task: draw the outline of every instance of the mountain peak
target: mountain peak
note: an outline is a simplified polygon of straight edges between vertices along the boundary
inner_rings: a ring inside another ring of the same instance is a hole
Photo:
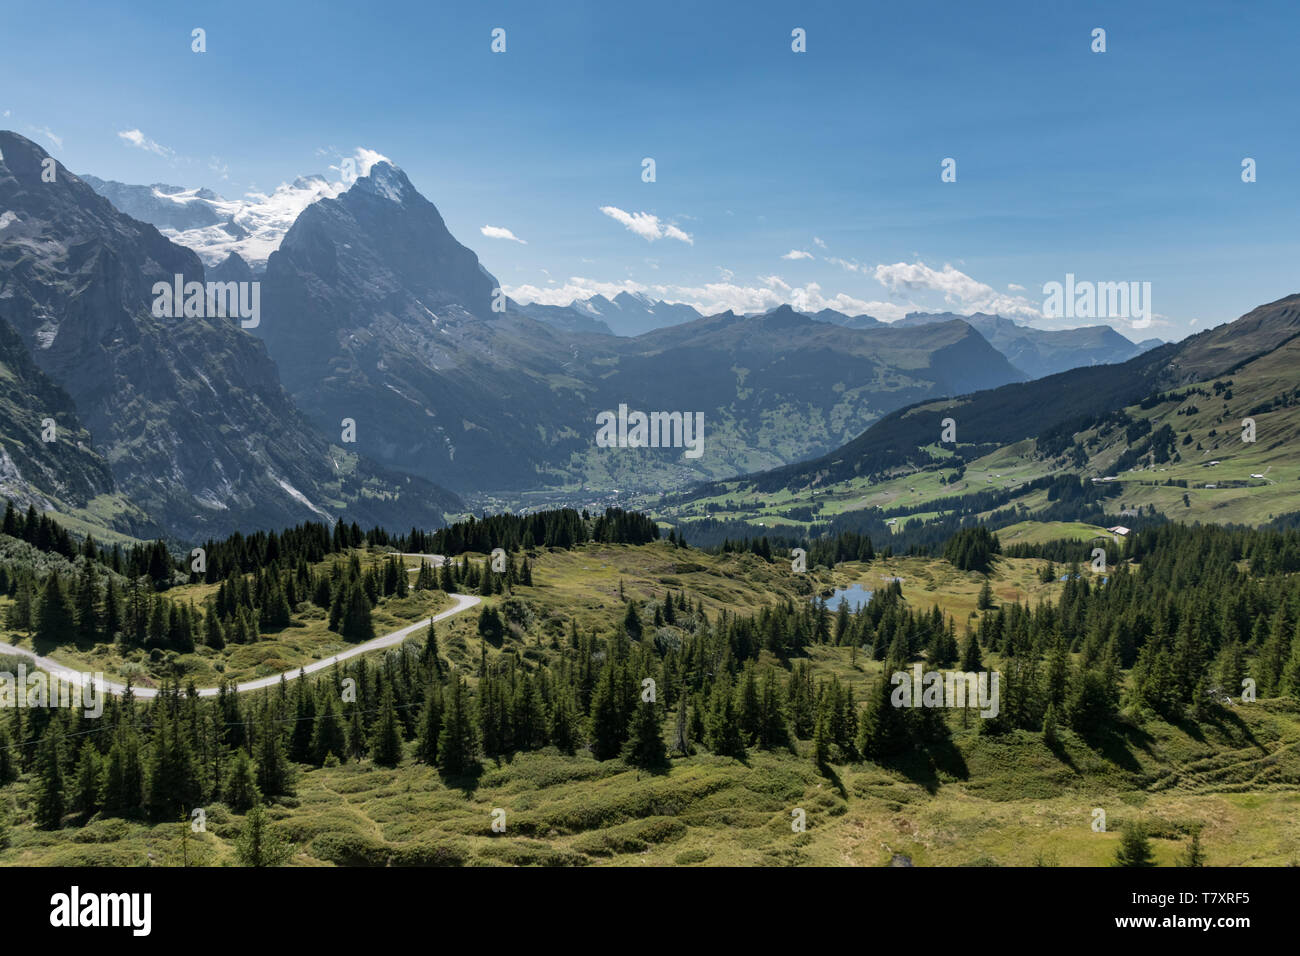
[[[401,204],[411,195],[415,193],[414,188],[402,170],[386,161],[381,161],[374,164],[367,175],[358,178],[353,189],[372,194],[396,203]]]

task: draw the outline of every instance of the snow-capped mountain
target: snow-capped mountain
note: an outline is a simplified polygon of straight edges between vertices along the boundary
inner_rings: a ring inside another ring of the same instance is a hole
[[[302,211],[317,200],[337,198],[352,184],[328,180],[322,175],[301,176],[290,183],[283,183],[270,193],[251,192],[239,199],[227,199],[206,188],[188,188],[162,184],[146,186],[126,184],[85,175],[81,179],[125,214],[156,226],[167,238],[196,252],[206,267],[216,266],[235,253],[259,274]],[[362,150],[358,153],[359,177],[368,176],[374,155]],[[374,189],[395,188],[393,184],[376,180]]]
[[[641,293],[624,291],[610,299],[598,294],[586,300],[576,300],[568,307],[576,312],[602,321],[618,336],[635,336],[660,328],[677,325],[700,318],[700,313],[692,306],[682,303],[669,303],[653,299]]]

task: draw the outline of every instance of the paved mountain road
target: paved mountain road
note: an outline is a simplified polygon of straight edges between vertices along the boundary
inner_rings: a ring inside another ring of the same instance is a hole
[[[300,672],[308,674],[330,667],[335,663],[375,650],[397,645],[414,633],[427,627],[431,621],[436,622],[449,618],[481,603],[480,596],[452,594],[455,606],[438,614],[322,659],[277,674],[251,680],[235,685],[238,691],[243,692],[275,686],[283,676],[287,680],[295,679]],[[20,656],[35,662],[37,666],[75,686],[83,686],[83,674],[53,660],[36,654],[31,651],[0,642],[0,653]],[[105,690],[114,695],[122,695],[126,689],[123,684],[92,678],[91,682],[101,693]],[[132,691],[136,698],[147,699],[155,697],[158,692],[155,688],[133,687]],[[217,695],[218,687],[198,688],[199,697],[211,697]]]

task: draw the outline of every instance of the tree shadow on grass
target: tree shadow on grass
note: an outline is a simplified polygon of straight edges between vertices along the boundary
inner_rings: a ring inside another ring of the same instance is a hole
[[[1077,765],[1066,748],[1062,737],[1058,735],[1056,739],[1052,741],[1044,740],[1044,744],[1053,755],[1059,761],[1075,773],[1079,772]]]
[[[817,768],[818,772],[826,778],[832,786],[844,800],[848,801],[848,792],[841,778],[834,768],[829,765],[822,765]]]
[[[931,795],[937,793],[946,778],[961,780],[969,779],[969,768],[961,751],[950,738],[945,738],[880,761],[882,766],[900,773],[911,782],[921,786]]]
[[[1154,737],[1136,725],[1125,723],[1115,726],[1111,726],[1085,734],[1079,734],[1086,744],[1106,760],[1123,770],[1133,773],[1142,773],[1142,768],[1134,752],[1140,750],[1153,755]]]
[[[440,769],[439,774],[445,786],[451,789],[459,789],[466,798],[472,798],[479,786],[481,778],[485,771],[482,762],[477,761],[470,767],[458,774],[449,774]]]

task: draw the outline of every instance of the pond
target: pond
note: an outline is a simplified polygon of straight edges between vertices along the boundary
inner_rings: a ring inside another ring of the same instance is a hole
[[[836,589],[830,597],[826,598],[826,604],[830,611],[837,612],[841,604],[847,602],[849,611],[855,611],[869,602],[874,592],[864,588],[859,584],[854,584],[847,588]]]

